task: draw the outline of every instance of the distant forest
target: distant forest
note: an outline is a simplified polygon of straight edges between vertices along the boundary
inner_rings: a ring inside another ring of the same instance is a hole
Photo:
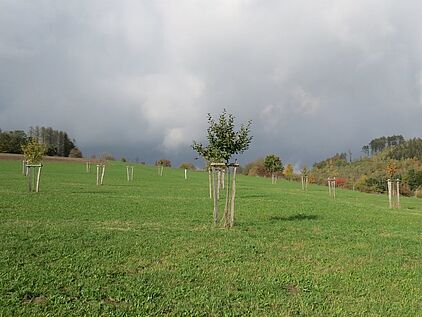
[[[347,188],[368,192],[375,192],[382,193],[386,191],[387,182],[387,178],[400,179],[401,183],[401,192],[405,195],[411,195],[422,188],[422,138],[416,138],[405,140],[403,136],[399,135],[385,137],[381,137],[371,140],[368,145],[362,146],[362,151],[365,155],[353,161],[347,159],[347,153],[338,153],[333,156],[322,161],[314,164],[310,174],[310,178],[311,182],[322,184],[326,183],[328,177],[335,177],[339,180],[339,184]]]
[[[405,195],[413,195],[422,190],[422,138],[416,138],[405,140],[401,134],[391,136],[375,138],[362,148],[363,155],[353,160],[351,151],[336,154],[324,160],[313,164],[311,171],[305,166],[301,166],[301,171],[296,171],[308,175],[310,183],[326,185],[328,178],[336,177],[337,185],[346,188],[375,193],[384,193],[387,189],[387,178],[400,179],[401,183],[401,192]],[[260,158],[243,166],[242,171],[243,175],[268,177],[269,173],[265,167],[264,158]],[[279,172],[278,177],[282,176],[289,180],[301,181],[301,175],[293,172],[293,165],[284,163],[285,167],[283,172]],[[395,171],[392,175],[390,171]]]
[[[22,154],[22,146],[30,139],[35,139],[46,146],[46,155],[67,157],[69,156],[80,157],[82,156],[79,150],[75,145],[75,139],[70,139],[67,133],[63,131],[56,130],[50,127],[42,127],[37,126],[33,127],[30,127],[28,135],[23,130],[5,131],[0,131],[0,152],[5,153],[9,153]]]

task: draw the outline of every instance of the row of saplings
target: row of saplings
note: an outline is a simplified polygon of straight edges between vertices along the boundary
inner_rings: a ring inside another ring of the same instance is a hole
[[[236,172],[239,165],[237,162],[230,162],[233,155],[242,153],[248,149],[252,139],[250,132],[251,121],[241,125],[239,130],[235,132],[234,116],[227,113],[225,108],[217,121],[212,118],[211,114],[208,114],[208,122],[207,135],[208,145],[206,146],[201,143],[194,141],[192,145],[193,149],[209,163],[209,174],[210,196],[213,200],[213,218],[215,226],[222,225],[227,228],[233,227],[234,223],[235,207],[236,185]],[[39,143],[35,140],[32,140],[22,147],[25,158],[23,165],[23,173],[28,176],[28,186],[30,191],[39,191],[39,183],[42,166],[41,161],[45,150],[44,145]],[[275,173],[283,171],[283,167],[280,158],[275,155],[268,155],[265,160],[265,165],[268,171],[271,173],[272,183],[276,183]],[[390,207],[399,207],[399,199],[398,186],[389,183],[389,197]],[[226,193],[223,216],[220,219],[219,212],[219,204],[220,190],[221,184]],[[105,164],[97,164],[97,185],[102,185],[105,171]],[[336,183],[335,179],[328,179],[329,196],[335,197],[335,191]],[[308,177],[307,172],[305,169],[302,174],[302,189],[307,190],[308,182]],[[128,181],[133,179],[133,167],[127,166],[127,175]],[[86,168],[87,172],[91,170],[91,163],[87,162]],[[393,195],[397,197],[397,203],[393,204],[392,199]],[[158,173],[162,176],[162,168]]]
[[[209,163],[210,191],[210,195],[213,199],[214,205],[214,225],[222,224],[227,228],[233,227],[234,223],[236,186],[236,171],[238,166],[237,162],[230,162],[231,157],[235,154],[239,154],[247,150],[252,139],[250,135],[250,130],[251,120],[246,124],[242,124],[239,131],[234,131],[234,116],[227,113],[225,109],[216,122],[208,113],[208,119],[209,127],[207,128],[209,145],[205,146],[200,143],[194,141],[192,147],[195,150]],[[23,146],[24,159],[23,164],[23,174],[27,176],[29,191],[39,191],[39,185],[42,166],[41,162],[45,151],[45,145],[39,143],[33,139]],[[221,183],[226,193],[223,218],[219,219],[219,208],[218,204]],[[97,185],[102,185],[105,172],[105,164],[97,164]],[[133,180],[133,167],[127,166],[127,173],[128,180]],[[91,172],[91,163],[87,161],[86,166],[86,172]],[[162,167],[158,174],[162,175]],[[224,187],[224,182],[228,185]],[[227,179],[226,183],[223,179]]]
[[[29,192],[39,192],[40,186],[40,181],[41,173],[43,165],[41,163],[46,150],[45,144],[40,143],[35,139],[31,139],[29,142],[22,146],[24,156],[24,160],[22,162],[22,171],[23,175],[27,177],[28,183],[28,188]],[[99,162],[101,163],[96,164],[96,182],[97,186],[99,185],[103,185],[104,178],[106,166],[104,162]],[[133,166],[126,166],[126,173],[128,181],[133,181],[134,177],[134,171]],[[86,172],[91,172],[92,162],[86,162]]]

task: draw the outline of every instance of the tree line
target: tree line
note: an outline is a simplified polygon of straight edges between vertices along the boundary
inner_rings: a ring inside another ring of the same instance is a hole
[[[54,129],[51,127],[42,127],[37,126],[33,127],[30,127],[28,135],[24,130],[4,131],[0,130],[0,152],[5,153],[22,154],[22,146],[29,142],[31,140],[35,140],[44,145],[46,150],[45,154],[51,156],[59,156],[66,157],[70,156],[77,157],[82,157],[80,150],[75,145],[75,140],[70,138],[66,132]]]
[[[376,138],[370,141],[368,145],[364,145],[362,148],[362,152],[368,156],[370,155],[374,155],[381,152],[387,148],[389,148],[397,146],[402,144],[405,143],[405,138],[401,135],[394,135],[392,136],[384,136]]]

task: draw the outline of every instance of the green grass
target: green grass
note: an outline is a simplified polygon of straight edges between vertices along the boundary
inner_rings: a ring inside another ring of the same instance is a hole
[[[85,165],[73,163],[44,163],[40,193],[28,193],[19,161],[0,161],[0,316],[32,316],[36,315],[67,316],[97,315],[136,316],[160,315],[243,316],[422,316],[422,200],[402,197],[402,210],[388,210],[386,196],[339,190],[336,199],[328,198],[327,187],[311,186],[308,193],[302,192],[298,183],[283,181],[273,186],[268,179],[238,176],[235,226],[231,231],[212,226],[212,203],[208,196],[207,173],[189,173],[189,180],[183,180],[183,170],[165,169],[163,177],[159,177],[155,168],[135,165],[135,180],[127,183],[125,165],[116,162],[107,167],[104,187],[95,186],[95,173],[84,173]]]

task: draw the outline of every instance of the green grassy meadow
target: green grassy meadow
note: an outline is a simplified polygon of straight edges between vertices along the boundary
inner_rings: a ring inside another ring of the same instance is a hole
[[[386,196],[338,190],[336,199],[329,198],[327,187],[311,185],[308,192],[302,192],[300,183],[282,181],[272,186],[270,179],[240,176],[237,180],[236,211],[236,226],[229,230],[212,226],[212,202],[208,196],[208,174],[201,172],[190,172],[187,181],[181,169],[165,169],[161,178],[154,167],[135,165],[135,181],[126,181],[126,163],[112,162],[107,167],[103,186],[97,188],[95,172],[86,173],[84,164],[45,162],[39,193],[28,193],[26,178],[21,174],[21,161],[0,161],[0,316],[81,316],[85,315],[138,316],[168,315],[173,316],[422,316],[422,199],[402,198],[402,209],[389,211]]]

